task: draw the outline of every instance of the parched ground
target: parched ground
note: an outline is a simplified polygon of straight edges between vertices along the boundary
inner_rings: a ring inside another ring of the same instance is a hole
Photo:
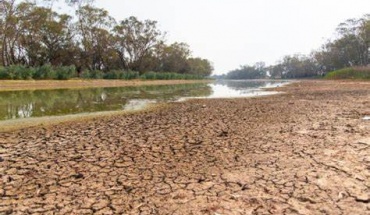
[[[346,82],[308,81],[294,84],[281,89],[285,94],[258,98],[236,99],[197,100],[173,104],[166,108],[146,113],[100,119],[88,122],[62,124],[46,128],[38,127],[0,134],[0,197],[0,214],[146,214],[360,214],[370,214],[370,121],[361,119],[370,113],[370,82]]]

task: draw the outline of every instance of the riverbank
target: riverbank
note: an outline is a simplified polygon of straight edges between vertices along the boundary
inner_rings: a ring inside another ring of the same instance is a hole
[[[137,214],[282,214],[365,214],[369,211],[370,163],[370,122],[361,119],[370,114],[370,82],[303,81],[280,88],[284,94],[256,98],[195,100],[174,104],[143,113],[109,117],[81,122],[68,123],[46,127],[35,127],[7,133],[0,133],[0,157],[2,180],[0,184],[1,203],[0,213],[40,213],[109,214],[114,213]]]
[[[211,80],[116,80],[94,79],[77,79],[75,80],[0,80],[0,91],[30,90],[36,90],[59,89],[68,89],[89,88],[112,87],[140,86],[157,85],[169,85],[182,84],[201,83],[205,83],[213,81]]]
[[[162,108],[167,104],[149,104],[143,109],[133,110],[121,111],[123,110],[113,111],[107,111],[87,113],[75,114],[66,115],[58,116],[50,116],[30,118],[24,118],[0,121],[0,132],[10,132],[18,130],[23,129],[34,127],[48,127],[64,123],[82,122],[94,120],[98,120],[105,117],[120,117],[133,114],[139,114],[149,112],[154,110],[158,108]]]

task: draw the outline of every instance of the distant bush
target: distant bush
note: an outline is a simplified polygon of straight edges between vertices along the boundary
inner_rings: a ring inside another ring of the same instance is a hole
[[[105,79],[123,79],[128,80],[135,79],[139,78],[139,73],[137,72],[129,71],[117,70],[113,70],[105,73],[103,77]]]
[[[370,79],[370,67],[348,67],[350,68],[346,68],[334,71],[327,74],[326,73],[325,79]]]
[[[103,78],[106,79],[119,79],[120,75],[121,72],[116,70],[112,70],[114,71],[110,71],[103,74]]]
[[[0,79],[7,79],[8,75],[6,72],[6,69],[5,68],[0,66]]]
[[[24,66],[19,65],[16,65],[8,67],[9,70],[13,70],[12,71],[14,75],[13,79],[20,80],[25,80],[32,79],[33,73],[34,73],[34,69],[32,68],[27,68]]]
[[[82,78],[89,79],[102,79],[103,77],[103,72],[99,70],[95,70],[89,71],[90,70],[85,70],[84,72],[83,70],[82,77]]]
[[[138,79],[139,77],[139,72],[131,71],[126,71],[122,74],[121,78],[122,76],[122,79],[130,80],[134,79]]]
[[[91,79],[91,75],[89,71],[87,70],[85,70],[81,72],[80,77],[80,78],[87,79]]]
[[[53,68],[50,64],[48,64],[35,68],[31,67],[27,67],[20,65],[12,65],[8,67],[0,67],[0,79],[19,80],[26,80],[30,79],[41,80],[48,80],[53,79],[66,80],[77,76],[76,70],[74,66],[70,66],[60,67]]]
[[[19,80],[35,79],[36,80],[51,80],[55,79],[60,80],[66,80],[78,77],[77,72],[75,67],[73,66],[54,67],[49,64],[44,65],[39,67],[27,67],[19,65],[14,65],[7,67],[0,67],[0,79]],[[205,77],[200,75],[188,74],[169,73],[153,72],[148,72],[141,75],[137,72],[133,71],[115,70],[105,72],[98,70],[86,70],[82,72],[80,77],[86,79],[115,79],[130,80],[134,79],[155,80],[183,80],[200,79],[204,79]]]
[[[1,67],[0,70],[0,79],[6,79],[19,80],[23,80],[32,79],[33,73],[34,75],[35,70],[31,68],[26,68],[25,66],[15,65],[11,65],[13,66],[5,67]]]
[[[61,80],[66,80],[77,77],[77,73],[75,67],[73,66],[65,66],[63,67],[57,67],[55,70],[56,75],[56,79]]]
[[[35,70],[35,72],[33,76],[33,79],[38,79],[36,80],[43,79],[55,79],[56,77],[56,73],[53,68],[50,64],[45,64],[45,65],[38,67]]]

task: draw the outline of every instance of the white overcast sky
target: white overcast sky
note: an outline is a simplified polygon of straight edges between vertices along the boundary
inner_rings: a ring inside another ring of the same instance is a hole
[[[213,62],[215,69],[214,74],[220,74],[225,73],[242,65],[248,64],[252,65],[259,61],[264,61],[268,64],[273,64],[285,55],[298,53],[307,54],[318,48],[328,39],[334,36],[335,29],[339,23],[351,18],[359,18],[370,12],[370,0],[96,0],[96,6],[105,8],[117,21],[131,16],[135,16],[142,20],[149,19],[158,21],[160,30],[168,32],[167,38],[168,42],[184,42],[190,45],[193,56],[206,58]]]

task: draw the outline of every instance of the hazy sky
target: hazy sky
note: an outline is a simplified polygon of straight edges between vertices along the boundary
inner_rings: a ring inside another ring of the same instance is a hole
[[[318,48],[328,39],[335,36],[334,32],[337,25],[349,18],[359,18],[363,15],[370,12],[370,0],[97,0],[95,5],[107,9],[114,18],[120,20],[130,16],[136,16],[141,19],[158,20],[160,29],[167,32],[168,42],[185,42],[189,44],[193,52],[193,56],[206,58],[213,62],[216,74],[221,74],[245,64],[253,64],[258,61],[264,61],[268,64],[273,64],[285,55],[298,53],[307,54]]]

